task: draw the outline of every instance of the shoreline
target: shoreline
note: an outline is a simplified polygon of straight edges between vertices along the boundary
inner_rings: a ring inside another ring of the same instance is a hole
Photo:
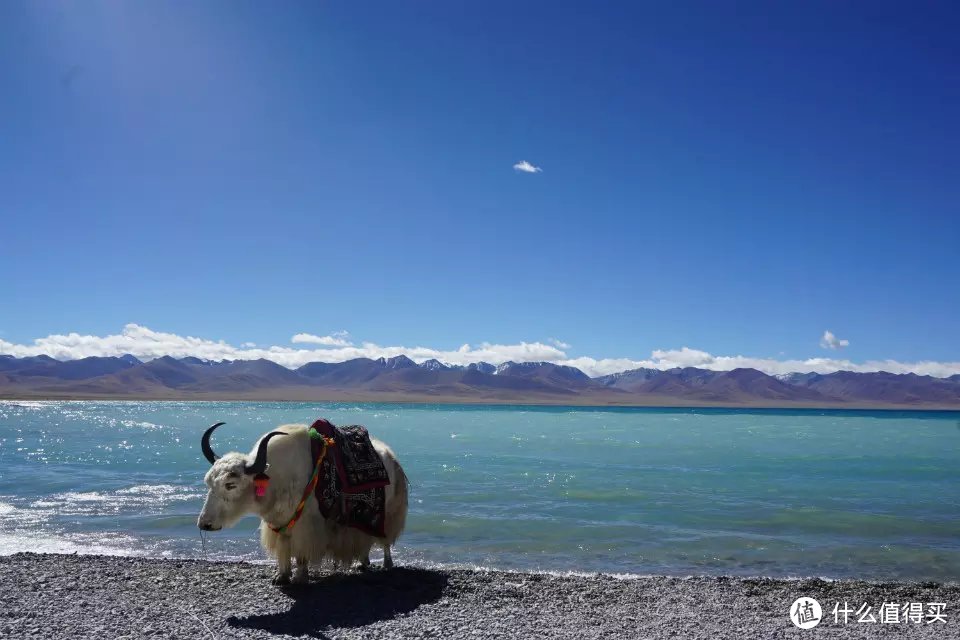
[[[652,399],[648,402],[569,402],[557,402],[540,399],[512,399],[437,397],[400,394],[312,397],[272,397],[268,395],[211,394],[207,395],[157,395],[35,394],[0,394],[0,402],[183,402],[292,403],[391,404],[405,406],[434,405],[495,408],[500,407],[562,408],[603,410],[614,409],[658,409],[678,411],[701,410],[786,411],[890,411],[960,413],[960,405],[940,405],[932,404],[918,405],[879,403],[838,404],[776,403],[680,403]]]
[[[320,638],[422,637],[533,638],[609,637],[614,638],[770,638],[815,633],[817,638],[888,637],[891,632],[910,633],[911,637],[945,638],[959,635],[960,583],[758,578],[584,575],[402,566],[395,569],[334,574],[313,570],[309,585],[280,588],[270,584],[271,565],[241,562],[21,553],[0,558],[0,636],[22,638],[96,637],[233,638],[315,637]],[[946,623],[900,623],[895,630],[888,624],[834,621],[833,605],[843,602],[872,605],[875,613],[884,602],[944,603]],[[788,617],[791,604],[800,596],[816,597],[823,607],[822,622],[813,633],[795,628]]]

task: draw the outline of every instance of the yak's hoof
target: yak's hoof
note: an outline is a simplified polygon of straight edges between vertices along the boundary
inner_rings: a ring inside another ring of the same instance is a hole
[[[293,584],[301,585],[309,583],[309,573],[305,571],[303,572],[296,572],[293,576],[290,582]]]
[[[290,573],[282,573],[278,572],[273,575],[272,582],[275,585],[285,585],[290,584],[291,578]]]

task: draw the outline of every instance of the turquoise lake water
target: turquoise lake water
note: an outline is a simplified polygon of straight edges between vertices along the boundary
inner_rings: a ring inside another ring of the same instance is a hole
[[[395,558],[405,563],[567,571],[686,575],[691,574],[960,579],[960,412],[602,409],[380,404],[185,402],[0,402],[0,554],[39,551],[262,560],[253,516],[233,528],[201,537],[195,523],[205,492],[202,477],[208,467],[199,450],[199,436],[213,421],[227,421],[213,438],[216,451],[249,450],[259,436],[277,424],[327,418],[337,424],[363,424],[394,448],[412,481],[410,517]]]

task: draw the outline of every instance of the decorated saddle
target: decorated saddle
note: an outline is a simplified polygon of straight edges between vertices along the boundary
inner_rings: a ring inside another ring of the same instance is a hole
[[[334,446],[329,447],[321,464],[315,495],[322,515],[343,525],[355,528],[377,537],[385,537],[385,488],[389,483],[388,474],[381,458],[375,449],[365,427],[358,425],[337,427],[325,419],[319,419],[310,427],[321,435],[334,441]],[[312,438],[312,459],[315,466],[324,448],[322,439]]]

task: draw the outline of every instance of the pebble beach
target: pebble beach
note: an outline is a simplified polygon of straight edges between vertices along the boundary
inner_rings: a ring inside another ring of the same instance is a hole
[[[619,577],[607,575],[573,575],[408,567],[345,573],[314,572],[308,585],[279,587],[270,584],[271,565],[261,564],[98,556],[17,553],[0,559],[0,638],[210,638],[472,638],[871,638],[875,637],[960,638],[957,615],[960,604],[960,585],[954,583],[797,580],[708,577]],[[942,603],[945,621],[881,623],[878,614],[882,603]],[[822,622],[813,630],[796,628],[788,617],[791,604],[800,596],[816,598],[823,607]],[[876,622],[858,621],[856,614],[834,621],[833,604],[868,605]]]

